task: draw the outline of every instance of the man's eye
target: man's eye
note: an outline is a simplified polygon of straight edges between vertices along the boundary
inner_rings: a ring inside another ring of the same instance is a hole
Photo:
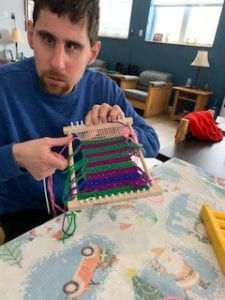
[[[76,50],[80,48],[78,44],[72,42],[68,42],[66,45],[67,49],[71,51]]]
[[[52,37],[48,35],[43,35],[42,38],[47,44],[53,44],[54,40],[53,37]]]

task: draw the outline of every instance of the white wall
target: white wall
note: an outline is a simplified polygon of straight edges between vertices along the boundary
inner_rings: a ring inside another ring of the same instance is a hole
[[[24,0],[0,0],[0,36],[1,34],[0,43],[0,57],[3,57],[3,51],[4,49],[8,49],[12,50],[14,58],[15,56],[15,46],[14,44],[9,42],[9,36],[14,25],[14,21],[11,18],[11,13],[14,13],[16,18],[16,27],[21,31],[23,39],[23,43],[19,43],[18,46],[18,50],[19,52],[23,52],[25,57],[28,57],[33,55],[33,53],[29,46],[27,42],[27,38],[25,29],[24,14]]]

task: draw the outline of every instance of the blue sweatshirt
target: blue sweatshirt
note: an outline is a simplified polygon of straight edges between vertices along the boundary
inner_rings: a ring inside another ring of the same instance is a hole
[[[36,70],[33,57],[17,63],[8,64],[0,66],[0,214],[14,212],[27,209],[44,209],[46,206],[42,181],[37,181],[27,172],[22,172],[15,162],[12,152],[12,147],[13,143],[18,143],[34,139],[45,137],[60,137],[64,136],[62,127],[70,125],[71,122],[82,121],[94,104],[100,104],[106,102],[111,105],[118,104],[124,112],[126,117],[132,117],[134,122],[134,128],[138,136],[138,140],[144,147],[146,156],[151,157],[156,156],[159,148],[159,143],[157,135],[152,127],[148,126],[144,121],[134,110],[132,106],[126,100],[122,91],[115,83],[102,73],[92,71],[87,69],[82,78],[76,87],[69,95],[61,96],[52,95],[40,89],[39,80]],[[54,175],[54,190],[57,202],[60,203],[64,185],[64,180],[62,172],[58,171]]]

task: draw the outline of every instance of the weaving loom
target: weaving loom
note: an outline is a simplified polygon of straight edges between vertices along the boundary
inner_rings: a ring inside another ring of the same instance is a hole
[[[160,187],[154,186],[144,160],[140,145],[132,141],[129,137],[132,131],[132,118],[126,118],[124,122],[109,123],[89,126],[85,125],[72,125],[63,128],[65,135],[74,134],[76,145],[73,145],[73,141],[68,145],[70,176],[70,193],[69,191],[67,206],[69,210],[76,210],[97,205],[143,198],[161,193]],[[137,160],[141,163],[141,167],[137,164]]]

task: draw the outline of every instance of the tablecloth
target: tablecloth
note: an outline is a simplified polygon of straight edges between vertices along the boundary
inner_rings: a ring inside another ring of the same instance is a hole
[[[77,214],[77,227],[74,234],[63,242],[60,238],[62,234],[62,215],[24,234],[0,247],[0,300],[18,300],[23,299],[42,300],[81,299],[124,300],[139,299],[154,300],[209,299],[216,300],[225,299],[225,277],[221,270],[199,214],[202,204],[209,203],[216,209],[225,211],[225,179],[215,177],[201,169],[175,158],[153,168],[152,172],[155,182],[162,187],[162,195],[110,205],[99,206],[83,210]],[[80,297],[74,296],[77,292]]]

